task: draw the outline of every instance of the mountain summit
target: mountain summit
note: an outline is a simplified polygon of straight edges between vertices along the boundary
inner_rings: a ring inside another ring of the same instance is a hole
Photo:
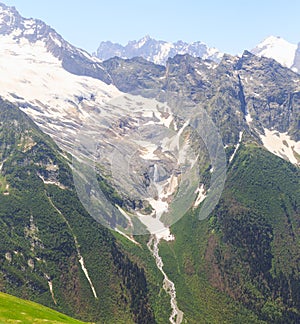
[[[28,43],[35,47],[43,48],[48,52],[61,61],[62,67],[69,72],[78,75],[94,77],[108,84],[112,82],[109,77],[102,68],[100,61],[93,57],[85,51],[75,47],[63,39],[56,31],[39,19],[31,19],[23,18],[14,7],[10,7],[0,2],[0,22],[1,48],[5,47],[7,42],[18,44]]]
[[[103,60],[116,56],[126,59],[127,58],[129,59],[138,56],[142,57],[147,60],[159,64],[164,65],[169,57],[173,58],[177,54],[189,54],[195,57],[200,57],[203,59],[210,59],[217,62],[221,60],[223,53],[219,52],[216,48],[211,48],[201,41],[190,43],[184,42],[180,40],[174,43],[160,40],[156,40],[147,35],[137,41],[135,40],[129,41],[127,45],[123,46],[117,43],[113,43],[109,41],[101,42],[97,52],[97,57]]]
[[[274,59],[284,66],[292,69],[296,72],[300,71],[300,65],[296,64],[295,58],[296,56],[296,52],[299,51],[299,45],[297,50],[297,45],[289,42],[282,38],[278,36],[277,37],[273,36],[269,36],[264,40],[257,45],[253,50],[252,48],[252,53],[256,55]]]

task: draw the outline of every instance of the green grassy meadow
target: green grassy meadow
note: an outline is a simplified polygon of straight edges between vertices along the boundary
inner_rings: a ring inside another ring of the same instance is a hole
[[[0,293],[0,323],[20,323],[24,324],[55,323],[68,323],[72,324],[81,323],[85,323],[80,321],[79,321],[46,307],[39,304],[21,299],[4,293]]]

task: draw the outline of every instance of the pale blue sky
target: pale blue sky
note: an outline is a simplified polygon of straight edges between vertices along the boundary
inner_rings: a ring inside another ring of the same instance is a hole
[[[250,49],[269,35],[280,36],[291,42],[296,43],[300,42],[300,0],[287,0],[283,1],[273,0],[226,0],[222,1],[214,0],[185,0],[181,1],[175,0],[130,0],[126,1],[106,0],[87,0],[81,1],[59,0],[2,0],[5,4],[16,7],[23,16],[41,19],[58,31],[69,42],[90,52],[95,52],[101,40],[109,40],[126,44],[128,40],[139,39],[147,34],[155,38],[170,41],[182,40],[190,42],[200,40],[222,51],[233,54],[241,53],[245,49]]]

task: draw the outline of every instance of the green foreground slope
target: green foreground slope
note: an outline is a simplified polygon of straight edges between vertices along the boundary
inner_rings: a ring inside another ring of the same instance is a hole
[[[17,322],[22,324],[45,323],[53,324],[66,323],[72,324],[81,323],[85,323],[80,321],[79,321],[53,310],[39,304],[21,299],[4,293],[0,293],[0,323],[15,323]]]

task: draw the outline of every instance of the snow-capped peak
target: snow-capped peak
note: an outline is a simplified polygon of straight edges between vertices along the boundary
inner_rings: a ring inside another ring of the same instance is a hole
[[[103,81],[108,84],[112,81],[106,72],[105,72],[99,59],[93,57],[85,51],[77,48],[66,41],[52,28],[40,20],[23,18],[14,7],[10,7],[0,3],[0,49],[2,42],[7,42],[8,38],[4,37],[9,37],[12,43],[24,44],[28,42],[32,45],[39,43],[39,46],[45,47],[45,50],[50,53],[61,62],[63,68],[69,72],[79,75],[90,76]]]
[[[140,48],[146,44],[146,42],[147,42],[152,38],[148,35],[145,36],[137,42],[136,42],[135,46],[137,49]]]
[[[297,47],[297,45],[289,42],[282,38],[278,36],[269,36],[255,47],[252,51],[252,53],[257,55],[275,59],[277,61],[284,66],[291,68],[294,62],[295,55]]]

